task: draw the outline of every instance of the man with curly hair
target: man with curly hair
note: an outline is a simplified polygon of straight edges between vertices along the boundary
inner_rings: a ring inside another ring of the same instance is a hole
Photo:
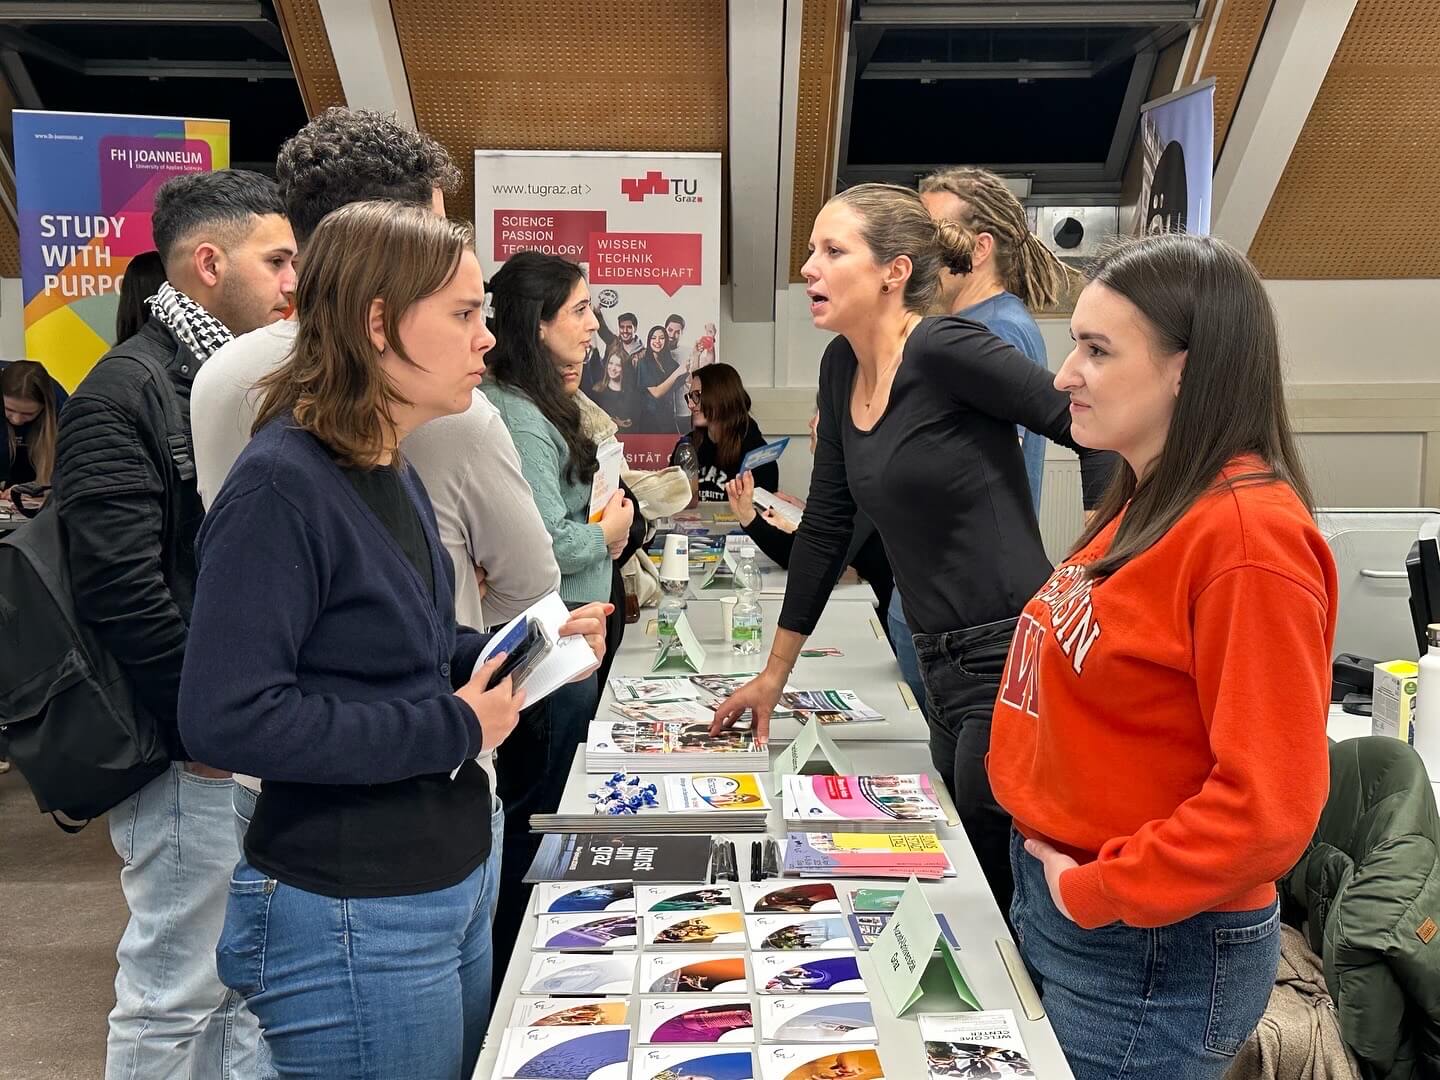
[[[402,451],[421,476],[436,512],[441,540],[455,565],[457,622],[477,628],[499,627],[559,586],[560,578],[550,539],[522,473],[512,439],[489,399],[477,391],[467,412],[430,422],[406,439]],[[444,217],[444,195],[457,189],[461,178],[447,151],[432,138],[382,113],[336,107],[321,113],[281,147],[275,173],[303,261],[308,240],[326,214],[355,201],[385,199],[427,207]],[[196,376],[191,401],[199,491],[206,507],[213,502],[234,462],[249,441],[259,402],[255,384],[288,360],[297,332],[292,318],[240,337],[218,351]],[[261,796],[259,780],[236,776],[234,799],[237,831],[243,836]],[[494,911],[504,833],[504,813],[496,797],[492,816],[493,842],[488,890],[482,901]],[[479,761],[489,775],[491,792],[498,790],[490,753]]]

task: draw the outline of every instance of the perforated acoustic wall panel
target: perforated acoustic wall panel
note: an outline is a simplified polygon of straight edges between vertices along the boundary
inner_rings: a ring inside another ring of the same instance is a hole
[[[1273,0],[1225,0],[1218,11],[1209,49],[1201,65],[1198,78],[1216,77],[1215,100],[1215,152],[1217,160],[1229,125],[1259,44]]]
[[[17,226],[7,213],[0,212],[0,277],[11,278],[18,278],[21,272]]]
[[[1435,209],[1440,197],[1440,54],[1440,6],[1432,0],[1359,0],[1251,248],[1251,257],[1266,276],[1278,278],[1440,278],[1440,246]]]
[[[455,216],[473,216],[473,151],[477,148],[724,152],[727,142],[726,5],[720,0],[493,0],[482,5],[442,0],[390,0],[418,125],[447,146],[467,181],[450,204]]]
[[[803,0],[792,213],[790,281],[801,281],[800,270],[807,258],[807,244],[815,216],[831,193],[831,177],[840,127],[840,77],[844,44],[843,28],[844,0]]]
[[[321,13],[318,0],[275,0],[275,7],[307,113],[312,117],[330,106],[347,104]]]

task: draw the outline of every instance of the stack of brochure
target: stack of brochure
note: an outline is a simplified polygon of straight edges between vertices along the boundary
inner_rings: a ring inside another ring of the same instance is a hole
[[[687,773],[705,771],[721,773],[769,771],[769,752],[755,741],[748,726],[737,726],[714,736],[710,734],[712,715],[705,709],[702,715],[682,719],[678,711],[692,703],[616,707],[635,711],[636,718],[591,721],[585,751],[585,770],[590,773],[631,772]],[[637,718],[642,709],[652,715],[646,719]]]
[[[658,774],[652,778],[640,776],[638,785],[620,784],[621,793],[655,784],[656,805],[642,805],[633,812],[614,813],[618,800],[610,798],[610,789],[599,786],[583,810],[572,805],[554,814],[532,814],[530,824],[532,831],[688,833],[692,832],[764,832],[771,804],[759,773],[697,773],[693,774]]]
[[[784,859],[784,873],[790,876],[831,878],[848,877],[918,878],[932,880],[956,874],[952,865],[934,833],[825,833],[791,832],[787,838]]]
[[[832,725],[877,722],[884,720],[883,715],[867,705],[853,692],[846,690],[806,690],[783,693],[780,699],[781,708],[792,713],[803,722],[817,721],[824,725]]]
[[[792,775],[784,777],[782,806],[785,824],[792,829],[822,831],[843,830],[865,832],[933,831],[951,817],[941,805],[930,777],[923,774],[902,775]]]

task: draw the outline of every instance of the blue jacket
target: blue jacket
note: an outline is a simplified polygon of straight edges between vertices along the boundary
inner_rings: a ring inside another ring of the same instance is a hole
[[[319,441],[286,421],[275,421],[258,433],[241,455],[202,524],[198,541],[199,576],[180,688],[179,727],[193,757],[210,765],[271,780],[319,784],[378,784],[453,770],[481,750],[481,730],[473,710],[451,692],[468,680],[484,640],[476,631],[455,626],[453,566],[439,540],[433,509],[418,477],[406,465],[403,479],[421,513],[437,588],[431,591]]]

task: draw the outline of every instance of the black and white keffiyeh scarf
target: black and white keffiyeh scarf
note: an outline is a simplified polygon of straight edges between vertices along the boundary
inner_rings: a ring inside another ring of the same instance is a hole
[[[234,337],[229,329],[194,300],[173,287],[169,282],[163,282],[157,293],[149,298],[147,303],[152,315],[170,329],[177,339],[189,349],[198,361],[202,363]]]

